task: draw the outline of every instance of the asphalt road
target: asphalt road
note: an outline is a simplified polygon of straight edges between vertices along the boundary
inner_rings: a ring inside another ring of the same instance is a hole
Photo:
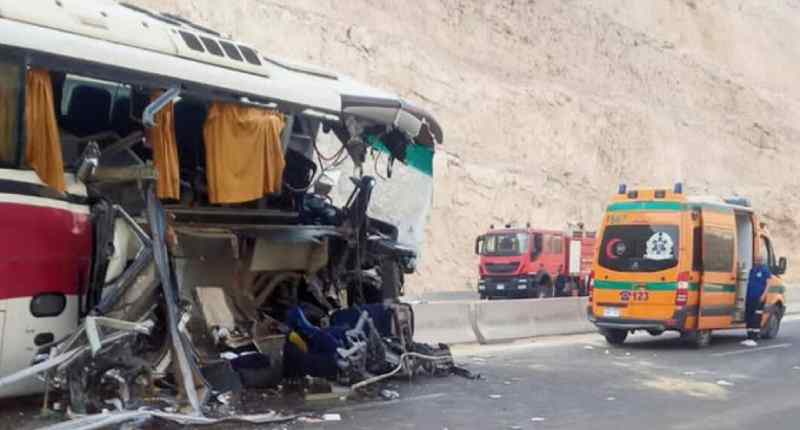
[[[800,317],[790,317],[777,340],[762,342],[758,348],[751,349],[738,345],[745,333],[739,331],[718,333],[708,349],[696,350],[682,344],[676,336],[669,334],[656,338],[645,335],[634,336],[623,347],[611,348],[596,334],[550,338],[491,346],[461,346],[454,348],[458,362],[484,376],[475,382],[458,377],[394,381],[391,388],[400,392],[400,400],[334,404],[323,408],[300,407],[302,411],[324,412],[341,414],[341,422],[295,423],[264,429],[561,429],[682,429],[749,429],[766,427],[771,430],[796,429],[800,416]],[[48,422],[32,419],[39,403],[35,400],[0,403],[0,428],[35,428]],[[219,429],[239,428],[243,426],[224,426]]]
[[[621,348],[608,348],[599,334],[547,339],[535,342],[491,347],[458,348],[458,357],[471,369],[484,375],[485,380],[471,381],[455,377],[399,385],[401,400],[331,408],[342,415],[341,423],[327,423],[315,427],[329,429],[597,429],[682,429],[798,429],[800,415],[800,320],[786,321],[779,339],[762,342],[758,348],[749,349],[738,344],[743,338],[744,332],[722,332],[715,336],[711,347],[698,351],[682,344],[676,336],[668,334],[655,338],[646,335],[636,336]]]

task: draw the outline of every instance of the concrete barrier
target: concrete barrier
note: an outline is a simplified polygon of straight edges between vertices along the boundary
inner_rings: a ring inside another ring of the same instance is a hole
[[[519,300],[417,303],[413,305],[415,313],[415,339],[420,342],[433,343],[467,343],[478,342],[483,344],[531,337],[587,333],[597,330],[586,318],[587,298],[554,298],[552,299],[527,299]]]
[[[586,311],[588,301],[586,297],[576,298],[529,299],[518,300],[433,302],[414,304],[415,318],[415,339],[420,342],[433,343],[491,343],[531,337],[590,333],[596,331],[596,327],[587,320]],[[800,313],[800,287],[787,289],[787,313],[794,314]]]
[[[478,341],[474,328],[474,316],[475,302],[437,302],[435,303],[422,303],[413,305],[415,322],[415,332],[414,339],[419,342],[430,343],[473,343]]]
[[[535,336],[565,335],[591,332],[596,330],[595,326],[587,320],[586,307],[588,303],[588,298],[583,298],[563,298],[543,300],[538,300],[534,305],[533,310],[535,325]]]
[[[594,326],[587,321],[585,310],[587,302],[587,298],[552,298],[554,299],[536,300],[537,299],[481,302],[477,303],[476,318],[476,336],[481,343],[490,343],[530,337],[584,333],[595,331]]]
[[[522,299],[520,300],[484,301],[476,303],[475,322],[476,337],[480,343],[489,343],[536,336],[536,317],[533,310],[541,300],[531,299]]]

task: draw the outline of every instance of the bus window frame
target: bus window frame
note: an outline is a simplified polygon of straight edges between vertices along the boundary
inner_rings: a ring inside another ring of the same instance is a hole
[[[20,87],[17,103],[17,111],[18,119],[16,123],[17,128],[16,139],[17,140],[15,149],[14,160],[10,162],[2,160],[0,160],[0,168],[18,170],[23,168],[23,161],[25,152],[26,132],[25,103],[26,105],[27,87],[25,78],[28,67],[25,56],[20,54],[17,50],[8,48],[0,47],[0,57],[11,63],[16,63],[20,66],[18,79]]]
[[[137,88],[150,89],[163,89],[177,87],[181,88],[181,95],[203,100],[209,103],[218,101],[246,105],[241,98],[246,98],[251,102],[265,105],[274,104],[279,107],[281,111],[291,111],[295,106],[281,102],[279,99],[271,99],[245,93],[238,93],[199,82],[182,80],[155,74],[134,71],[109,64],[103,64],[45,53],[28,51],[27,59],[30,66],[45,68],[50,71],[68,73],[105,81],[121,82]]]

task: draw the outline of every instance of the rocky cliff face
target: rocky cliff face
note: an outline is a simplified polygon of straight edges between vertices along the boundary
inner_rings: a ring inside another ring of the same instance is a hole
[[[605,203],[618,184],[667,186],[683,180],[692,194],[739,195],[750,197],[772,229],[778,251],[800,265],[800,196],[800,124],[800,86],[796,83],[800,72],[800,1],[671,0],[650,3],[631,0],[443,0],[404,2],[389,0],[240,0],[225,2],[206,0],[135,0],[137,4],[182,14],[256,45],[265,52],[329,67],[378,86],[389,88],[435,112],[445,128],[446,143],[437,163],[436,186],[420,274],[409,287],[413,292],[475,288],[477,258],[472,255],[473,239],[492,223],[526,223],[560,229],[571,221],[597,226]]]

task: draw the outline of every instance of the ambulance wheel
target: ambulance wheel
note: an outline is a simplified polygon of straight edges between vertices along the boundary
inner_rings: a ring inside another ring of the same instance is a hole
[[[623,329],[603,329],[603,334],[608,344],[615,345],[615,346],[622,345],[625,341],[628,335],[628,331]]]
[[[692,346],[698,349],[704,348],[710,345],[712,337],[712,330],[695,330],[697,331],[681,332],[681,338]]]
[[[782,307],[778,306],[775,311],[771,312],[764,330],[762,330],[762,339],[773,339],[777,337],[779,332],[784,311]]]

